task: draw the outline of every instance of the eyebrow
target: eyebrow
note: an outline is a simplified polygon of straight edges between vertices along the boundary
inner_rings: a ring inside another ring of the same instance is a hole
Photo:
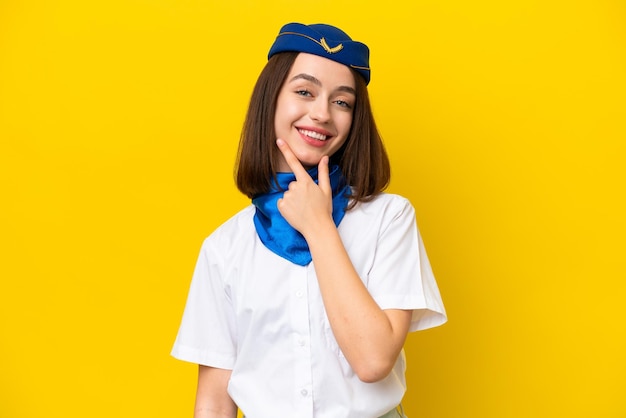
[[[303,79],[321,87],[322,85],[321,81],[315,77],[311,75],[305,73],[301,73],[291,78],[290,83],[298,79]],[[349,86],[339,86],[336,90],[352,94],[352,95],[356,96],[356,90]]]

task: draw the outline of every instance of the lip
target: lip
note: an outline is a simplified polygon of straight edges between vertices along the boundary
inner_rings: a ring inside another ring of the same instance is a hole
[[[329,141],[331,140],[334,135],[330,132],[326,130],[315,127],[305,126],[296,126],[295,128],[302,139],[308,144],[315,147],[322,147],[326,146]],[[306,135],[300,132],[301,130],[312,131],[328,137],[327,139],[323,141],[317,140]]]

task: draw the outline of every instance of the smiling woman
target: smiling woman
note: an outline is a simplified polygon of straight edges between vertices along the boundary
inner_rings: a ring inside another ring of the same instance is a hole
[[[292,24],[284,25],[269,53],[269,60],[255,86],[240,143],[236,184],[253,203],[222,225],[204,242],[191,285],[182,323],[172,353],[175,357],[199,364],[196,417],[235,417],[239,408],[250,418],[272,418],[285,416],[340,418],[402,417],[399,406],[406,389],[403,346],[408,332],[438,326],[446,321],[445,310],[416,224],[413,207],[404,197],[382,193],[390,176],[387,156],[373,118],[366,86],[369,81],[369,49],[333,26]]]

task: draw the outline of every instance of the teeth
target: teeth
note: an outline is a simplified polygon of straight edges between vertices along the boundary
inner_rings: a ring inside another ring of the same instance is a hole
[[[317,140],[324,141],[328,138],[327,136],[313,131],[305,130],[299,130],[299,132],[309,137],[313,138]]]

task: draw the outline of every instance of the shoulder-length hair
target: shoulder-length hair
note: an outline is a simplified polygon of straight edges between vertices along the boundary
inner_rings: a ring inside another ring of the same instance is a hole
[[[253,90],[248,110],[241,135],[235,169],[235,178],[238,189],[251,199],[259,195],[269,192],[272,182],[276,175],[280,151],[275,144],[276,136],[274,120],[278,95],[299,52],[284,52],[272,56],[262,71]],[[352,70],[356,87],[356,96],[351,127],[348,137],[343,145],[331,158],[331,164],[338,164],[352,191],[350,208],[359,202],[370,200],[386,188],[390,180],[390,167],[388,157],[374,120],[366,84],[363,79],[356,71]]]

